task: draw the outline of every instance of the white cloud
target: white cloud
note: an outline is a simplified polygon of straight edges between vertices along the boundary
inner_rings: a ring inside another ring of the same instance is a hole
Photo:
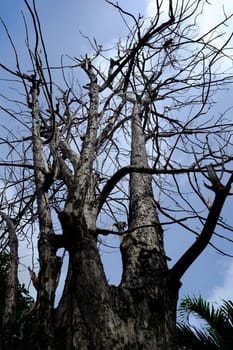
[[[157,12],[157,8],[156,4],[154,0],[149,0],[146,7],[146,12],[145,10],[146,17],[152,17],[156,16]],[[165,20],[164,21],[168,19],[167,15],[169,11],[168,1],[161,3],[160,12],[160,19],[161,21]]]
[[[199,24],[202,30],[206,31],[213,27],[218,23],[223,20],[226,16],[230,16],[233,12],[233,2],[230,0],[220,0],[216,1],[210,0],[205,5],[203,13],[202,19]],[[231,32],[231,26],[227,27],[223,28],[227,31]]]
[[[214,288],[213,289],[210,294],[210,297],[207,299],[211,302],[215,302],[219,304],[221,304],[223,299],[226,300],[233,300],[233,262],[229,263],[227,263],[221,264],[221,268],[223,272],[224,276],[222,285],[219,285]]]
[[[233,12],[233,4],[232,0],[209,0],[205,2],[203,1],[204,8],[203,9],[202,15],[198,17],[198,24],[201,32],[204,33],[216,26],[216,24],[224,20],[226,16],[230,16]],[[146,15],[150,17],[154,15],[156,10],[156,5],[154,0],[148,0],[146,8]],[[167,15],[168,11],[168,1],[164,2],[161,2],[161,15]],[[228,23],[228,27],[226,26],[224,27],[224,31],[231,33],[232,29],[232,20],[231,23]],[[174,2],[173,9],[175,10],[176,6],[176,2]],[[198,12],[200,12],[202,8],[201,5]],[[192,10],[195,9],[193,5]],[[180,1],[178,0],[178,5]]]

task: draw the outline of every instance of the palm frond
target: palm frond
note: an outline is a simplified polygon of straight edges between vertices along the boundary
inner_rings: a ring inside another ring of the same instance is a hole
[[[221,313],[225,318],[225,320],[229,323],[233,330],[233,302],[230,300],[223,300],[223,303],[221,307],[220,306]]]
[[[229,300],[224,300],[222,305],[219,308],[215,307],[207,301],[204,300],[201,296],[197,297],[193,297],[187,296],[181,301],[179,309],[178,308],[180,322],[177,326],[178,342],[179,346],[183,344],[187,346],[179,349],[190,349],[194,350],[199,349],[215,349],[228,350],[232,348],[233,340],[233,302]],[[204,331],[199,330],[191,325],[189,321],[190,319],[190,314],[200,319],[205,322]]]
[[[219,309],[215,309],[213,305],[203,299],[201,296],[197,297],[193,296],[194,297],[186,296],[181,302],[180,306],[178,310],[183,322],[186,319],[187,322],[189,319],[190,314],[192,314],[198,318],[201,319],[206,322],[209,326],[213,327],[219,319],[220,315],[220,311]]]
[[[176,343],[177,341],[177,349],[182,350],[186,349],[187,350],[219,350],[219,348],[215,343],[213,339],[205,332],[201,331],[194,327],[190,327],[190,326],[185,324],[179,323],[177,326]]]

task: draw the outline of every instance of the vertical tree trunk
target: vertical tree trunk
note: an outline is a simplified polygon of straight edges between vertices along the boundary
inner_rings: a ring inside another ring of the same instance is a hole
[[[165,253],[163,247],[163,232],[158,218],[156,205],[154,200],[152,186],[152,179],[151,175],[138,173],[132,173],[130,176],[130,197],[129,220],[129,229],[131,233],[125,237],[122,248],[124,255],[124,276],[122,282],[124,286],[130,286],[144,284],[146,279],[154,275],[153,270],[158,275],[167,271],[167,267]],[[140,105],[136,104],[132,116],[132,134],[131,157],[131,165],[137,167],[148,168],[144,134],[141,126],[140,113]],[[148,265],[148,270],[141,264],[141,260]]]
[[[47,163],[45,163],[43,152],[43,145],[40,133],[40,114],[38,97],[39,95],[39,81],[33,76],[31,92],[32,106],[32,122],[33,144],[33,151],[35,179],[37,200],[38,209],[39,227],[38,252],[39,256],[40,268],[38,278],[34,276],[34,285],[37,290],[36,323],[36,331],[37,349],[43,350],[45,349],[50,350],[54,350],[54,301],[59,267],[59,259],[56,255],[56,252],[51,243],[54,234],[48,198],[47,189],[45,185],[46,180],[46,176],[50,175]]]
[[[130,190],[131,194],[129,228],[130,232],[124,239],[121,247],[123,260],[123,273],[121,285],[117,287],[109,286],[106,280],[97,247],[95,232],[87,228],[84,212],[80,209],[88,205],[87,194],[83,202],[84,206],[72,205],[77,209],[70,212],[64,223],[63,230],[69,241],[69,269],[64,292],[61,300],[56,311],[56,349],[68,349],[124,350],[147,349],[174,350],[175,314],[178,289],[177,285],[171,288],[165,254],[163,248],[163,239],[152,191],[151,176],[142,174],[132,174],[130,180]],[[132,119],[132,148],[131,165],[143,167],[147,166],[145,144],[140,121],[138,107],[136,105]]]
[[[135,336],[137,340],[137,345],[139,349],[162,349],[171,350],[175,348],[173,342],[175,331],[175,325],[176,305],[178,289],[176,284],[172,289],[169,280],[169,274],[163,244],[163,232],[158,217],[156,205],[154,199],[152,187],[152,176],[146,174],[132,173],[130,176],[130,198],[129,227],[130,233],[125,237],[121,248],[123,260],[123,277],[121,287],[129,290],[132,297],[136,315],[134,328],[136,329]],[[132,116],[132,128],[131,165],[138,167],[148,167],[144,134],[142,129],[140,117],[140,105],[136,104]]]
[[[60,219],[65,239],[69,253],[69,263],[68,274],[65,287],[61,301],[56,312],[56,336],[57,338],[56,349],[88,349],[105,350],[113,348],[121,349],[118,345],[120,320],[117,314],[114,314],[113,302],[111,292],[111,288],[107,283],[97,246],[96,225],[97,210],[94,204],[94,185],[92,169],[92,165],[95,158],[95,151],[97,132],[99,121],[98,104],[99,100],[96,76],[92,70],[91,62],[87,59],[84,63],[84,67],[90,79],[90,102],[87,129],[80,156],[80,159],[73,159],[74,177],[71,184],[67,184],[69,193],[64,210],[60,215]]]

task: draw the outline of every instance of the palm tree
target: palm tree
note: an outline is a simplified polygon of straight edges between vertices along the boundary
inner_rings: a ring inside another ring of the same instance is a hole
[[[219,349],[224,350],[233,350],[233,302],[229,300],[223,300],[222,305],[217,308],[208,302],[204,300],[201,296],[197,297],[190,297],[188,296],[182,300],[178,311],[180,320],[177,325],[177,350],[215,350]],[[191,325],[189,321],[190,315],[195,316],[204,322],[203,329],[199,329],[195,326]]]

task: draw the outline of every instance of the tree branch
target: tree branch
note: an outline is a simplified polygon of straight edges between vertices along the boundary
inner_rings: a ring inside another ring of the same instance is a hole
[[[229,194],[233,180],[233,173],[224,187],[222,184],[220,188],[218,179],[218,186],[215,190],[216,195],[212,206],[210,210],[200,235],[197,239],[191,246],[176,263],[171,270],[171,274],[173,279],[179,280],[191,265],[198,257],[210,242],[212,236],[220,215],[222,209],[226,199]],[[216,179],[214,176],[214,182]]]
[[[152,168],[139,167],[131,166],[126,166],[117,171],[107,182],[104,187],[101,193],[97,199],[97,201],[98,213],[99,213],[106,199],[111,192],[119,181],[125,176],[134,172],[136,173],[140,173],[156,175],[167,174],[174,175],[191,173],[195,172],[202,173],[206,171],[206,167],[200,167],[196,168],[192,166],[188,168],[178,169],[170,169],[162,168],[158,169]]]

